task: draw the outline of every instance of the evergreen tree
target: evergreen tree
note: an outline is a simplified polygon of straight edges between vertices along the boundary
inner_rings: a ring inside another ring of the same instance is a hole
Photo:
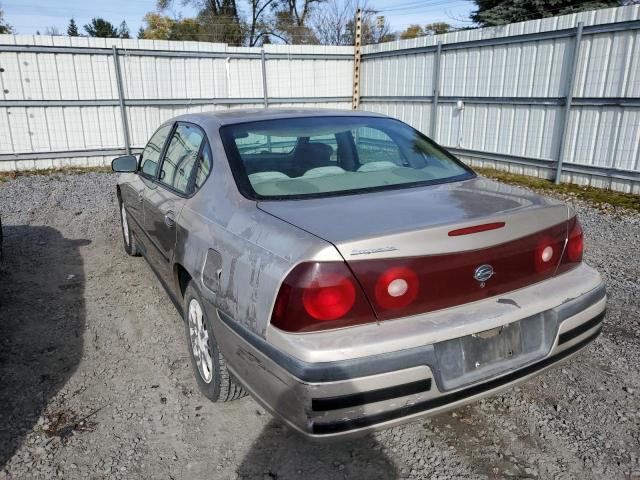
[[[72,18],[71,17],[67,30],[67,35],[71,37],[75,37],[79,36],[78,28],[76,23],[74,19]]]
[[[8,34],[15,33],[10,25],[5,22],[4,17],[4,13],[1,7],[0,8],[0,34]]]
[[[128,26],[124,20],[123,20],[120,25],[118,31],[118,37],[122,38],[123,39],[127,39],[131,38]]]
[[[109,22],[101,18],[93,18],[91,23],[84,25],[84,29],[90,37],[115,38],[119,37],[118,36],[118,32],[116,28]]]
[[[482,26],[494,26],[573,13],[617,6],[621,3],[617,0],[496,0],[474,0],[478,8],[471,14],[471,19]]]

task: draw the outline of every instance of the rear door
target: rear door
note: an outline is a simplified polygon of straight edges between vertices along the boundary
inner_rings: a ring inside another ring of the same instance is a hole
[[[171,284],[171,268],[176,240],[177,223],[184,204],[194,190],[194,184],[196,180],[194,173],[194,166],[201,154],[201,150],[204,138],[204,133],[198,126],[188,123],[180,122],[175,125],[164,154],[156,180],[156,188],[149,189],[144,199],[144,213],[146,230],[153,247],[148,253],[149,259],[167,284]]]

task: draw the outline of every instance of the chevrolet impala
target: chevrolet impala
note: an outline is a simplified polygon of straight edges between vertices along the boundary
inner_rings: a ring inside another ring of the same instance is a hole
[[[314,440],[344,439],[455,408],[523,382],[577,353],[599,335],[607,297],[600,275],[583,262],[583,231],[575,212],[563,203],[482,177],[424,135],[404,123],[382,115],[357,111],[260,109],[182,115],[159,126],[140,155],[115,158],[111,168],[120,174],[117,188],[124,248],[129,255],[144,255],[184,319],[186,343],[199,389],[212,401],[227,401],[248,394],[295,430]]]

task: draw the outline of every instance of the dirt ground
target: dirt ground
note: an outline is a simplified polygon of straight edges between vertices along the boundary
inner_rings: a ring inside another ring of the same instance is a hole
[[[190,368],[182,322],[145,260],[125,256],[119,231],[113,174],[26,176],[0,185],[0,210],[5,230],[5,257],[0,278],[0,479],[45,478],[271,479],[512,478],[572,478],[589,479],[640,478],[640,216],[627,211],[601,208],[574,200],[586,231],[587,261],[600,270],[608,282],[609,304],[602,337],[576,358],[506,394],[430,419],[383,431],[356,441],[322,446],[309,443],[272,418],[249,397],[226,404],[212,404],[200,395]]]

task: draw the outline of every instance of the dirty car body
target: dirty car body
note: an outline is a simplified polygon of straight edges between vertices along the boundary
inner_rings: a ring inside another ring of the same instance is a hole
[[[214,339],[232,376],[263,406],[305,436],[322,440],[348,438],[454,408],[520,383],[581,350],[599,335],[607,298],[600,274],[582,262],[582,230],[574,212],[566,205],[524,190],[484,179],[411,127],[391,118],[363,112],[267,109],[184,115],[162,125],[137,162],[136,172],[122,174],[117,188],[132,235],[176,304],[183,309],[186,284],[191,283],[202,299],[203,314],[211,321]],[[189,162],[170,153],[179,128],[196,134]]]

